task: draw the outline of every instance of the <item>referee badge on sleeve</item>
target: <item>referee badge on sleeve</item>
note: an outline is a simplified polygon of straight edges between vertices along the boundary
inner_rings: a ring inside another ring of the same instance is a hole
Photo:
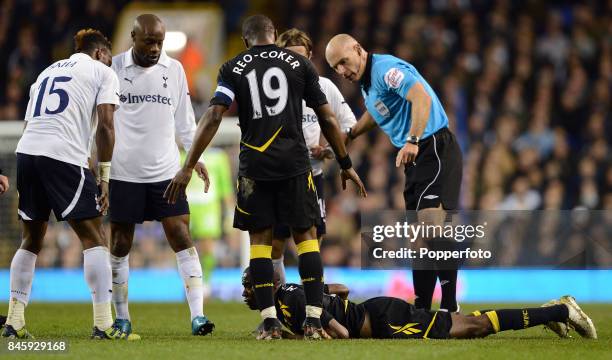
[[[385,73],[384,78],[385,83],[391,88],[395,89],[399,88],[401,84],[404,77],[403,73],[400,69],[396,68],[391,68]]]
[[[377,111],[381,116],[386,117],[390,116],[390,111],[387,106],[386,106],[382,100],[376,100],[374,104],[374,106]]]

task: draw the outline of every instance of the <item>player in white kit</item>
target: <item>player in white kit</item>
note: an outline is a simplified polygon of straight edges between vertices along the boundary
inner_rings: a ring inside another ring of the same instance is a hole
[[[163,199],[164,191],[180,167],[179,151],[175,139],[176,134],[185,150],[189,150],[195,133],[195,119],[190,99],[185,73],[180,62],[169,57],[162,49],[166,28],[157,16],[150,14],[137,16],[132,33],[133,46],[129,50],[114,57],[112,67],[119,78],[121,107],[115,115],[116,139],[110,185],[110,212],[112,239],[111,252],[111,262],[113,274],[113,301],[117,317],[115,324],[131,334],[131,323],[128,308],[129,253],[133,240],[135,224],[153,220],[161,222],[170,245],[176,255],[179,272],[184,281],[185,291],[191,314],[192,335],[205,335],[213,331],[214,325],[203,313],[203,289],[201,264],[189,232],[189,210],[187,201],[184,197],[172,205]],[[207,185],[208,179],[204,166],[199,163],[195,169]]]
[[[323,163],[325,159],[331,159],[335,156],[328,145],[322,145],[321,129],[317,120],[317,116],[312,108],[307,107],[303,100],[302,128],[305,142],[310,152],[310,161],[312,169],[313,179],[317,194],[321,217],[320,222],[316,225],[317,231],[317,237],[320,243],[326,231],[325,220],[325,207],[323,177]],[[319,76],[319,83],[336,117],[343,132],[352,127],[356,122],[355,116],[337,87],[327,78]],[[284,224],[276,224],[274,228],[272,259],[274,270],[282,284],[285,284],[284,254],[286,239],[292,236],[289,227]],[[288,49],[311,59],[313,44],[307,34],[297,29],[293,28],[282,33],[277,40],[277,45]]]
[[[113,325],[111,306],[111,294],[112,288],[109,252],[102,237],[101,216],[108,207],[108,184],[114,140],[113,119],[114,112],[119,103],[118,95],[119,83],[116,75],[109,67],[111,63],[111,44],[99,31],[88,29],[79,31],[75,37],[76,53],[69,58],[55,62],[42,72],[30,89],[30,97],[25,116],[26,127],[16,149],[17,163],[17,189],[19,193],[18,215],[23,225],[23,240],[11,263],[10,274],[10,297],[8,317],[2,336],[12,338],[27,338],[31,337],[25,326],[24,310],[29,300],[37,255],[41,250],[51,209],[58,221],[67,221],[79,237],[83,246],[85,278],[92,294],[94,322],[92,338],[101,339],[139,339],[136,334],[129,335]],[[88,163],[94,131],[96,140],[100,181],[98,186]]]

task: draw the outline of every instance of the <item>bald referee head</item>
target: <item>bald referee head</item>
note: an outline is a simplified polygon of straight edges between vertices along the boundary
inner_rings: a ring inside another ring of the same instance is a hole
[[[133,59],[136,64],[142,67],[150,67],[154,65],[159,61],[165,36],[165,27],[160,18],[153,14],[143,14],[136,17],[131,35],[133,42]]]
[[[353,37],[347,34],[338,34],[328,42],[325,53],[326,59],[329,65],[340,75],[352,82],[360,80],[364,73],[366,65],[368,53],[363,48]]]

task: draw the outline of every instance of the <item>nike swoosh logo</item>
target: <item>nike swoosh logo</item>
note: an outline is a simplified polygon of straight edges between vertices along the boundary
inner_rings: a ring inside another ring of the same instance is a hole
[[[264,144],[258,147],[248,144],[244,142],[240,142],[249,148],[264,153],[278,135],[282,129],[283,127],[282,125],[271,138]]]

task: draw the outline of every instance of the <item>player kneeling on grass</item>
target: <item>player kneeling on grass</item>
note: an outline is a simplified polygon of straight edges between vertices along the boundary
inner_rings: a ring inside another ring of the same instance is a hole
[[[347,300],[348,290],[344,285],[332,284],[326,286],[327,292],[324,296],[321,321],[327,336],[334,338],[367,338],[400,339],[422,338],[443,339],[455,338],[459,339],[480,338],[505,330],[519,330],[545,324],[561,337],[568,337],[568,325],[585,338],[597,339],[597,333],[592,321],[580,308],[573,297],[565,296],[536,308],[485,310],[468,315],[420,309],[401,299],[390,297],[376,297],[359,304]],[[286,284],[275,288],[275,305],[281,321],[293,334],[282,332],[285,337],[298,337],[302,334],[299,326],[304,320],[303,306],[305,299],[302,285]],[[244,301],[250,309],[257,310],[251,278],[248,267],[243,273],[242,280]]]

